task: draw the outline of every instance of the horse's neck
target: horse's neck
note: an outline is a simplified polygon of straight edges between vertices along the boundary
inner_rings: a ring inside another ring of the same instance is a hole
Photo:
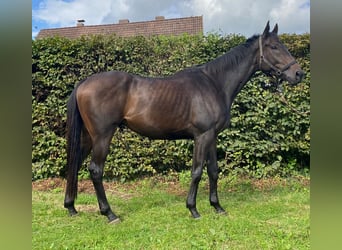
[[[258,46],[253,44],[248,48],[243,48],[245,51],[244,56],[237,59],[233,58],[224,58],[231,56],[239,56],[234,54],[234,52],[230,53],[230,52],[215,60],[206,68],[207,72],[210,76],[215,82],[225,93],[228,105],[230,105],[236,96],[257,70],[258,69],[257,58]],[[232,63],[232,59],[236,61],[236,63]]]
[[[225,92],[227,97],[232,101],[234,100],[236,96],[241,90],[244,86],[251,78],[256,71],[257,69],[254,62],[254,57],[246,58],[244,61],[240,63],[240,66],[237,66],[237,68],[233,70],[228,70],[225,77],[224,82],[222,82],[224,91]]]

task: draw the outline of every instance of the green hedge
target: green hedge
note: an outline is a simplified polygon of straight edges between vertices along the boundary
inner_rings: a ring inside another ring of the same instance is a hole
[[[119,70],[149,76],[166,76],[186,67],[208,62],[228,51],[231,48],[245,41],[245,37],[238,35],[221,36],[216,34],[210,34],[205,36],[191,36],[165,37],[161,36],[148,38],[140,37],[128,38],[95,36],[73,40],[58,38],[39,39],[32,42],[32,175],[34,179],[65,175],[66,154],[65,145],[66,100],[77,82],[94,73],[112,70]],[[218,140],[218,157],[219,165],[223,173],[235,172],[260,177],[271,175],[287,175],[295,171],[309,168],[310,143],[310,96],[309,92],[310,82],[310,36],[306,35],[281,35],[281,39],[300,63],[307,74],[304,82],[293,88],[284,85],[285,102],[279,95],[259,87],[268,79],[260,74],[245,86],[235,100],[232,110],[231,128],[220,133]],[[124,129],[115,133],[110,153],[107,158],[105,173],[106,178],[118,178],[125,179],[158,172],[179,171],[190,168],[192,159],[192,141],[179,140],[179,141],[150,140]],[[80,175],[87,175],[86,162],[81,171]]]

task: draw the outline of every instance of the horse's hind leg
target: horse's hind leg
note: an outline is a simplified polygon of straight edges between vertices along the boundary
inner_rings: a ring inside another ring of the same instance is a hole
[[[87,130],[83,127],[82,133],[81,136],[81,146],[82,162],[86,159],[88,155],[89,155],[92,148],[92,143],[91,138]]]
[[[97,136],[94,138],[92,156],[91,162],[89,166],[89,169],[91,177],[96,193],[101,214],[107,216],[110,223],[119,222],[119,218],[113,213],[107,200],[102,180],[103,178],[103,173],[104,163],[109,150],[109,146],[113,133],[114,132],[110,132],[105,135]]]

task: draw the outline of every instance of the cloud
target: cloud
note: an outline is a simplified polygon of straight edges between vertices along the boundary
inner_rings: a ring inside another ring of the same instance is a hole
[[[309,11],[310,13],[310,2],[303,0],[282,0],[279,6],[275,8],[270,12],[270,16],[273,20],[277,20],[280,24],[284,23],[284,29],[288,30],[293,33],[297,33],[305,31],[309,32],[310,26],[309,22],[310,16]]]
[[[156,16],[160,15],[164,15],[166,18],[170,18],[181,17],[180,8],[180,1],[174,0],[146,0],[142,1],[136,0],[124,0],[114,1],[111,2],[124,2],[124,8],[121,3],[118,7],[116,3],[112,5],[112,9],[104,19],[108,23],[116,23],[120,19],[128,19],[131,21],[138,21],[153,20]]]
[[[69,26],[74,26],[77,19],[86,19],[88,24],[101,24],[103,17],[107,15],[110,12],[112,3],[115,2],[119,2],[121,1],[103,0],[94,1],[92,0],[77,0],[73,1],[51,0],[44,0],[39,4],[39,8],[32,11],[32,16],[34,20],[38,21],[42,21],[46,22],[50,26],[56,26],[60,27]]]
[[[204,16],[204,25],[206,31],[216,31],[220,30],[224,33],[228,34],[233,33],[239,33],[245,35],[250,36],[256,33],[261,33],[267,21],[270,20],[272,24],[278,23],[280,28],[280,32],[285,33],[300,33],[309,32],[310,20],[310,5],[308,0],[258,0],[260,1],[250,0],[239,1],[233,0],[189,0],[184,2],[188,13]]]
[[[81,0],[42,0],[37,8],[32,11],[33,21],[46,23],[48,27],[59,27],[74,26],[79,18],[86,20],[86,25],[93,25],[113,23],[117,23],[119,19],[128,19],[132,22],[137,21],[153,20],[155,16],[162,15],[168,18],[202,15],[204,22],[204,28],[205,32],[222,32],[223,34],[238,33],[248,36],[262,32],[267,21],[270,20],[272,24],[278,23],[280,33],[302,33],[310,31],[310,0],[246,0],[242,1],[230,0],[161,0]]]

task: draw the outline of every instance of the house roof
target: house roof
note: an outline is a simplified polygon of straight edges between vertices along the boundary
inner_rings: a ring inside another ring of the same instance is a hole
[[[77,26],[71,27],[43,29],[37,35],[37,39],[56,36],[65,37],[72,39],[83,36],[100,34],[105,35],[115,34],[122,37],[128,37],[141,35],[145,36],[160,35],[180,35],[185,33],[192,34],[203,34],[203,20],[202,16],[186,17],[182,18],[166,19],[162,16],[158,16],[154,19],[156,20],[139,22],[131,22],[127,19],[121,20],[117,24],[95,25],[84,25],[85,20],[78,20]]]

